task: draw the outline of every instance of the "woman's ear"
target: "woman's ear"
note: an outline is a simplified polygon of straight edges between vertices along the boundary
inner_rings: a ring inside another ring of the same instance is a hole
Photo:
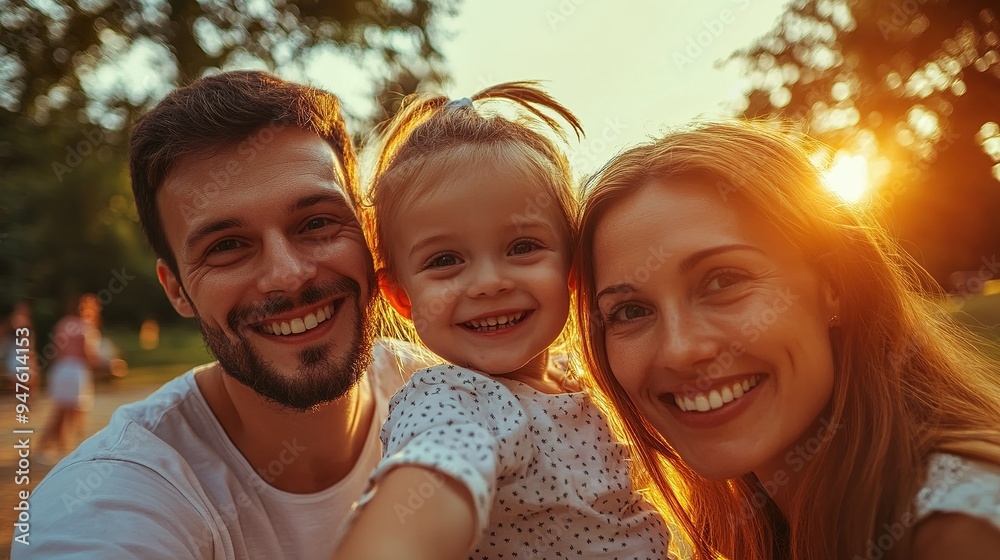
[[[391,280],[384,269],[379,269],[376,274],[380,290],[389,302],[392,307],[402,316],[408,320],[412,320],[411,307],[410,301],[404,289],[395,282]]]
[[[571,264],[568,276],[567,282],[570,292],[577,290],[579,278],[577,271],[577,267],[576,262]]]
[[[828,312],[828,318],[833,317],[841,317],[840,293],[834,287],[832,283],[828,281],[824,281],[823,292],[825,305]]]
[[[163,259],[158,259],[156,265],[156,272],[160,283],[163,288],[165,293],[175,310],[183,317],[190,318],[195,316],[194,310],[191,303],[177,278],[167,265]]]

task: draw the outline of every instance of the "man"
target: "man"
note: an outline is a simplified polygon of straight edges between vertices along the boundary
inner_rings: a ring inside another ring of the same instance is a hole
[[[119,409],[107,427],[56,466],[31,496],[30,545],[12,544],[13,558],[212,558],[326,558],[332,553],[344,520],[381,454],[377,433],[386,414],[388,399],[418,365],[397,358],[397,346],[372,338],[376,277],[359,220],[355,156],[334,95],[256,72],[229,72],[200,80],[169,95],[136,123],[130,143],[130,169],[142,229],[159,258],[156,273],[177,313],[195,319],[218,363],[200,367],[168,383],[145,400]]]

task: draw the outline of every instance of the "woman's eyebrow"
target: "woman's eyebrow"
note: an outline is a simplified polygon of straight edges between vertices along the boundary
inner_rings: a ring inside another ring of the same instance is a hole
[[[719,254],[732,251],[745,250],[753,251],[764,255],[764,252],[756,247],[750,245],[740,244],[729,244],[709,248],[698,251],[686,257],[679,263],[678,268],[681,273],[685,273],[690,271],[699,263],[709,257]]]
[[[622,293],[627,293],[635,291],[637,289],[632,284],[626,283],[617,284],[604,288],[597,293],[594,300],[597,301],[602,297],[606,295]]]

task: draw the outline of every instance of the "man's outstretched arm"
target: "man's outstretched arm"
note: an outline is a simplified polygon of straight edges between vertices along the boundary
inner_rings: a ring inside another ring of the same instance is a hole
[[[138,559],[149,560],[189,558],[205,559],[224,558],[216,555],[213,525],[175,487],[154,471],[135,463],[113,460],[94,460],[71,464],[44,480],[30,497],[30,529],[20,542],[16,539],[11,546],[11,558],[17,560],[36,559],[59,560],[100,558],[110,560]]]

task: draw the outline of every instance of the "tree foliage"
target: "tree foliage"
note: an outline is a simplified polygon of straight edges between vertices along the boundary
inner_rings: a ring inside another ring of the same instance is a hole
[[[441,59],[435,22],[454,11],[454,0],[374,0],[352,1],[286,0],[78,0],[62,3],[40,0],[0,0],[0,287],[0,313],[10,308],[15,300],[28,299],[45,322],[63,312],[65,303],[75,294],[92,291],[104,296],[106,318],[136,324],[146,316],[166,320],[173,315],[155,280],[151,253],[144,246],[129,188],[126,163],[128,128],[133,119],[173,88],[218,70],[245,68],[269,69],[308,83],[307,70],[319,57],[336,56],[359,69],[372,82],[377,101],[372,111],[349,115],[361,131],[395,112],[402,97],[426,83],[442,80]],[[345,79],[345,89],[358,87],[356,74]]]
[[[1000,245],[1000,78],[1000,12],[991,1],[875,0],[796,0],[771,32],[732,58],[747,67],[751,85],[745,115],[755,117],[778,115],[800,120],[810,133],[834,148],[867,156],[876,197],[874,207],[904,243],[944,285],[949,284],[949,274],[956,270],[977,270],[996,256]]]

